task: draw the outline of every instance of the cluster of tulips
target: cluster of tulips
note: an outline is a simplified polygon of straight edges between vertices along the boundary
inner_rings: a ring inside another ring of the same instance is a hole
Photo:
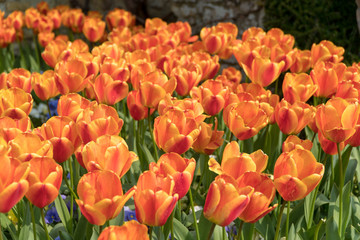
[[[315,202],[320,191],[333,193],[332,184],[336,184],[334,204],[338,207],[332,223],[337,229],[333,232],[343,240],[348,231],[356,233],[359,226],[351,228],[346,214],[345,177],[352,147],[360,146],[360,64],[346,65],[342,62],[344,49],[326,40],[312,46],[311,51],[294,48],[295,38],[279,29],[249,28],[239,40],[237,26],[231,23],[223,23],[201,29],[200,37],[191,35],[191,26],[186,22],[167,23],[158,18],[146,19],[145,26],[135,26],[135,16],[125,10],[117,9],[110,11],[103,20],[99,12],[90,12],[86,15],[80,10],[62,6],[50,9],[44,1],[35,8],[12,12],[6,18],[0,11],[0,47],[5,48],[22,40],[23,25],[32,30],[37,40],[35,54],[42,48],[38,66],[47,65],[41,72],[32,72],[23,68],[15,68],[0,74],[0,167],[0,212],[9,217],[15,215],[16,221],[0,220],[0,239],[8,237],[19,239],[27,212],[23,209],[29,206],[32,222],[34,239],[39,238],[39,227],[44,230],[47,238],[60,236],[61,239],[79,239],[77,224],[94,230],[89,237],[96,235],[100,239],[136,239],[169,238],[211,238],[217,225],[224,227],[222,239],[232,239],[231,233],[226,234],[225,227],[234,223],[238,228],[237,239],[249,237],[242,230],[244,223],[252,226],[251,237],[254,231],[254,225],[270,213],[277,222],[276,229],[270,221],[261,223],[272,229],[267,236],[256,227],[258,234],[275,239],[292,234],[289,225],[290,207],[307,197],[311,211],[307,213],[307,230],[311,230],[314,238],[329,234],[314,220]],[[57,116],[52,116],[49,106],[49,119],[40,126],[34,126],[29,115],[35,101],[48,103],[58,97]],[[54,201],[62,222],[63,230],[47,231],[51,226],[45,222],[44,213]],[[109,220],[120,218],[123,207],[133,201],[137,219],[118,226]],[[220,75],[220,61],[234,56],[240,66],[223,68]],[[61,185],[65,188],[71,203],[68,210],[62,196]],[[281,233],[282,217],[287,203],[286,224]],[[68,28],[69,36],[59,34],[60,25]],[[331,170],[325,168],[327,158],[331,155]],[[186,225],[182,214],[189,214],[190,224]],[[42,227],[35,215],[36,211],[41,213]],[[325,175],[323,182],[331,182],[325,187],[319,185]],[[323,157],[323,161],[315,158],[314,153]],[[74,39],[74,33],[81,38]]]

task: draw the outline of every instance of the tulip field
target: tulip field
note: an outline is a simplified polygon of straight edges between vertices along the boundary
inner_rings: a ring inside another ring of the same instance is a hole
[[[168,23],[158,18],[146,19],[144,26],[136,25],[134,15],[122,9],[114,9],[104,16],[94,11],[85,12],[62,5],[51,9],[45,1],[22,12],[0,13],[0,240],[53,240],[138,239],[177,240],[322,239],[360,239],[360,148],[360,62],[350,65],[343,62],[344,48],[326,40],[313,44],[311,49],[297,49],[295,37],[275,27],[267,31],[252,26],[239,36],[237,26],[226,21],[202,29],[199,35],[194,35],[188,22]],[[226,66],[226,60],[236,58],[236,66]],[[24,39],[24,31],[34,39]]]

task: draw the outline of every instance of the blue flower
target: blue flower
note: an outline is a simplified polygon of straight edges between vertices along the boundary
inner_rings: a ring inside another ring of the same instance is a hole
[[[128,206],[124,206],[124,221],[137,220],[136,218],[136,214],[135,211],[131,210]]]
[[[57,98],[53,99],[50,99],[48,104],[49,104],[51,115],[52,116],[56,116],[58,115],[57,108],[58,103],[59,99]],[[47,114],[48,119],[49,118],[49,114]]]
[[[46,213],[45,217],[45,221],[47,224],[51,224],[55,222],[56,223],[60,222],[60,219],[58,214],[54,205],[49,205],[49,208],[47,212]]]

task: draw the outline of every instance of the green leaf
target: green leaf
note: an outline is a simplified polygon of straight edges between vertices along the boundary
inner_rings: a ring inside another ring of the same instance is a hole
[[[351,219],[352,206],[352,198],[350,198],[351,190],[351,182],[349,182],[344,186],[343,191],[343,202],[341,208],[342,206],[342,223],[341,236],[345,236],[345,231]],[[338,206],[339,199],[338,197],[337,204]]]
[[[61,223],[59,223],[55,225],[51,230],[49,234],[52,238],[55,238],[60,235],[60,231],[66,231],[66,230],[63,224]]]
[[[358,198],[353,196],[351,196],[352,200],[352,212],[353,214],[351,215],[352,219],[352,224],[360,233],[360,203]]]
[[[88,225],[90,225],[84,215],[81,215],[79,222],[78,221],[73,237],[74,235],[74,239],[78,240],[82,240],[85,236],[84,231],[88,229]]]
[[[329,240],[340,240],[340,237],[338,233],[338,226],[334,219],[334,217],[330,217],[326,222],[326,239]]]
[[[174,233],[174,237],[177,239],[185,239],[190,235],[189,231],[180,221],[175,218],[173,220]]]
[[[295,229],[295,228],[294,224],[291,224],[291,226],[289,230],[288,237],[288,239],[298,239]]]
[[[72,232],[72,220],[70,217],[70,215],[67,207],[66,204],[62,198],[60,194],[59,194],[57,198],[55,200],[55,206],[62,223],[63,223],[66,228],[69,231],[67,232]]]
[[[118,216],[113,219],[112,219],[109,221],[110,225],[122,226],[121,225],[123,224],[124,220],[124,209],[122,209],[122,210],[118,215]]]
[[[69,233],[65,231],[61,231],[59,232],[60,238],[62,240],[73,240],[73,239]]]
[[[348,146],[342,153],[341,160],[342,158],[342,164],[343,174],[342,174],[344,177],[347,170],[348,165],[351,152],[353,148],[354,147]],[[339,186],[340,180],[340,175],[338,171],[335,174],[335,181],[337,185],[338,186]],[[339,164],[339,159],[336,163],[335,168],[336,169],[340,169]],[[345,181],[344,183],[346,183]]]

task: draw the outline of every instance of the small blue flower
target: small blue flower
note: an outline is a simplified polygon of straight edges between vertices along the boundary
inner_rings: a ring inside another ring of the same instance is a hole
[[[45,221],[47,224],[51,224],[55,222],[56,223],[60,222],[60,218],[58,214],[54,205],[49,205],[49,208],[47,212],[46,211]]]
[[[124,221],[137,220],[136,218],[136,214],[135,211],[131,210],[128,206],[124,206]]]
[[[53,240],[61,240],[60,236],[58,236]]]
[[[53,99],[51,99],[49,100],[49,104],[51,115],[52,116],[56,116],[58,115],[57,108],[58,103],[59,99],[57,98]],[[49,114],[47,114],[48,119],[49,118]]]

